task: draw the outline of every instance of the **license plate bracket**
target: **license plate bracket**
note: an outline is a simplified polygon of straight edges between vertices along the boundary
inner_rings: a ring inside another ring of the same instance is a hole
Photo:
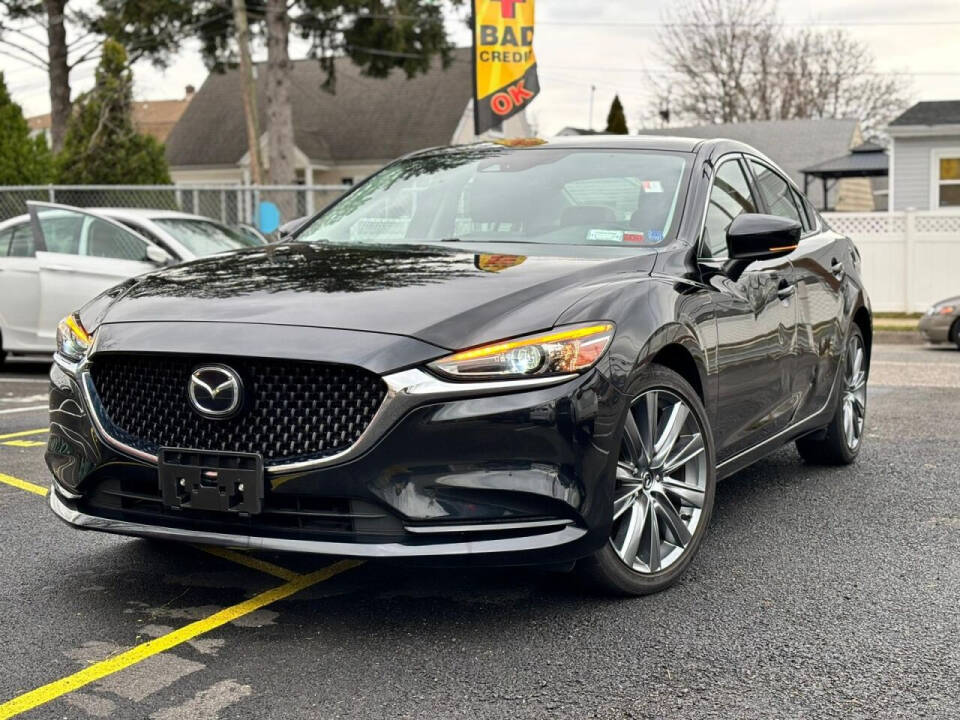
[[[164,505],[170,508],[234,513],[255,514],[261,512],[264,493],[263,464],[262,456],[258,454],[231,452],[214,452],[198,450],[171,448],[161,448],[158,458],[159,481]]]

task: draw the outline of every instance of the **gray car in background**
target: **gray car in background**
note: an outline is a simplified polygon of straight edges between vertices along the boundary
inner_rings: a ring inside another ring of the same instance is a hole
[[[931,307],[920,321],[918,328],[928,342],[935,343],[950,342],[956,344],[960,350],[960,295],[938,302]]]

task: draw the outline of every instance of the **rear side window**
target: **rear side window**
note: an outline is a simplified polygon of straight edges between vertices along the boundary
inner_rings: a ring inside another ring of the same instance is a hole
[[[0,232],[0,257],[4,257],[8,255],[14,232],[15,232],[15,228],[10,228]]]
[[[758,188],[761,195],[766,204],[770,214],[795,220],[805,226],[796,203],[792,189],[788,182],[778,174],[766,166],[751,160],[751,166],[756,178]]]
[[[752,194],[746,177],[739,161],[731,160],[722,164],[717,171],[711,192],[706,217],[701,253],[702,258],[721,259],[727,257],[726,232],[730,225],[737,216],[746,213],[757,213],[757,206]]]
[[[9,250],[9,257],[34,257],[36,253],[35,243],[32,231],[29,225],[23,224],[13,228],[12,233]]]

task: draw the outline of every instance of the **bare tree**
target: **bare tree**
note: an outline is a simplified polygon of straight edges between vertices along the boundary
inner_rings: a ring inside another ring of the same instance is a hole
[[[674,120],[714,123],[803,118],[858,118],[866,136],[875,137],[884,125],[906,106],[910,84],[901,76],[884,76],[876,71],[874,58],[868,49],[843,30],[823,31],[807,29],[789,33],[780,21],[775,0],[686,0],[666,13],[660,39],[671,74],[657,83],[660,105],[668,108]]]

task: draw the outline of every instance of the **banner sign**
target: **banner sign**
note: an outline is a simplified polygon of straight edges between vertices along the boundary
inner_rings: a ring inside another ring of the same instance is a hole
[[[535,55],[533,51],[535,0],[473,0],[475,89],[474,97],[475,133],[480,135],[525,109],[540,92]]]

